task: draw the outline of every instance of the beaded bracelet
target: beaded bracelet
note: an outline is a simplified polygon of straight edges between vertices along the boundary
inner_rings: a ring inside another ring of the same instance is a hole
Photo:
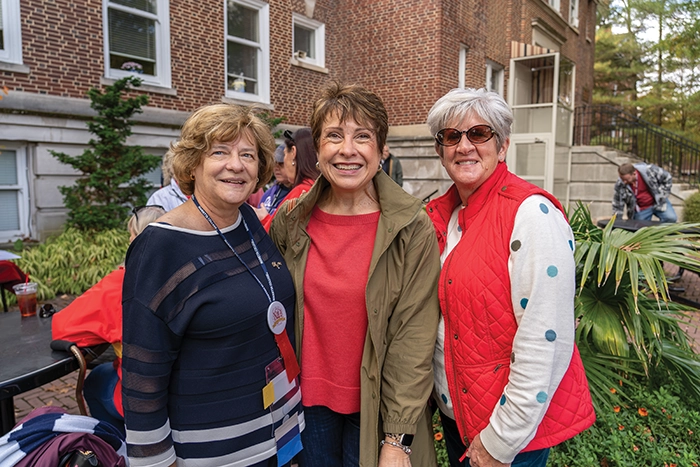
[[[382,446],[386,444],[389,445],[393,446],[400,449],[410,456],[410,455],[412,451],[410,447],[406,446],[403,445],[397,442],[391,441],[381,440],[380,442],[380,446]]]

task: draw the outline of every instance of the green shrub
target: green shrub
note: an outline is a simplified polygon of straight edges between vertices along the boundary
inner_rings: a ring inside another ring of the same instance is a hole
[[[687,394],[678,382],[657,380],[658,388],[652,389],[636,384],[636,390],[628,391],[629,402],[610,408],[606,406],[597,412],[597,421],[592,427],[575,437],[553,448],[547,463],[548,467],[637,467],[642,466],[675,467],[699,467],[700,461],[700,401]],[[439,467],[450,467],[438,413],[433,417],[434,441]]]
[[[683,222],[690,222],[695,223],[700,222],[700,192],[696,192],[685,200],[684,204],[683,217]]]
[[[129,234],[125,228],[107,230],[98,232],[90,231],[82,231],[75,228],[67,228],[62,234],[48,239],[42,244],[17,252],[22,257],[15,262],[24,272],[30,274],[30,280],[38,283],[38,300],[49,300],[60,294],[81,294],[113,270],[124,261],[129,242]],[[17,301],[14,294],[8,294],[8,303],[13,304]]]
[[[592,427],[570,440],[552,449],[548,463],[550,467],[584,467],[596,466],[619,467],[660,466],[697,467],[700,463],[700,416],[698,400],[688,396],[677,383],[671,382],[656,389],[646,388],[630,393],[631,401],[612,408],[605,407],[597,412],[597,421]]]
[[[88,142],[91,149],[86,149],[81,155],[73,156],[60,152],[50,151],[59,161],[72,167],[81,174],[73,185],[58,187],[68,211],[68,224],[83,230],[101,230],[119,228],[128,217],[130,206],[137,206],[145,204],[151,184],[142,176],[157,167],[161,161],[159,157],[145,154],[140,146],[131,146],[126,144],[127,139],[132,133],[131,127],[133,123],[130,119],[136,114],[142,112],[141,107],[148,103],[148,96],[142,94],[136,97],[124,99],[122,95],[132,87],[140,87],[141,79],[129,75],[104,88],[104,93],[95,87],[86,92],[91,101],[91,107],[99,114],[88,125],[88,130],[96,136]]]

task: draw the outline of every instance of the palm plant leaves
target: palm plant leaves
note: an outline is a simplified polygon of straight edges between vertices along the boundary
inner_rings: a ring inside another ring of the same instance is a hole
[[[616,397],[613,392],[624,395],[624,390],[609,391],[632,374],[641,374],[648,379],[662,371],[675,373],[689,389],[700,394],[700,361],[689,345],[687,336],[679,324],[683,312],[688,308],[670,301],[663,263],[674,264],[689,270],[700,271],[700,257],[695,250],[700,239],[700,224],[664,224],[630,232],[613,228],[614,217],[603,230],[594,225],[586,206],[579,202],[569,219],[576,241],[577,284],[578,288],[575,304],[578,321],[577,341],[587,373],[591,390],[597,405],[613,403]]]

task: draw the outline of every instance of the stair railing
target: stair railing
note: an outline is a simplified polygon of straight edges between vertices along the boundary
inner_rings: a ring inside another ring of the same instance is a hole
[[[645,161],[662,167],[671,173],[675,183],[687,183],[696,187],[700,181],[700,144],[635,116],[618,108],[608,105],[578,106],[575,111],[574,136],[573,145],[582,145],[605,146],[632,154]]]

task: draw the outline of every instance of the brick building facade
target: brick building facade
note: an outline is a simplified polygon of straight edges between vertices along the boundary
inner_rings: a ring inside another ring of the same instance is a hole
[[[139,66],[146,81],[140,91],[149,94],[150,104],[138,118],[130,143],[143,145],[152,154],[163,155],[187,115],[201,105],[223,101],[247,105],[256,104],[274,115],[287,117],[284,126],[305,126],[318,88],[330,79],[364,84],[381,95],[389,111],[391,151],[403,159],[407,190],[420,197],[449,185],[432,151],[432,141],[424,124],[428,110],[439,96],[457,86],[483,87],[488,84],[507,97],[512,42],[535,45],[559,52],[576,64],[576,104],[588,103],[591,99],[596,0],[315,0],[10,0],[3,0],[0,81],[10,92],[0,103],[0,167],[10,175],[0,175],[0,219],[0,242],[22,237],[42,238],[59,229],[66,216],[57,186],[70,184],[77,174],[50,156],[49,149],[78,154],[90,138],[84,123],[93,114],[84,93],[91,87],[109,84]]]

